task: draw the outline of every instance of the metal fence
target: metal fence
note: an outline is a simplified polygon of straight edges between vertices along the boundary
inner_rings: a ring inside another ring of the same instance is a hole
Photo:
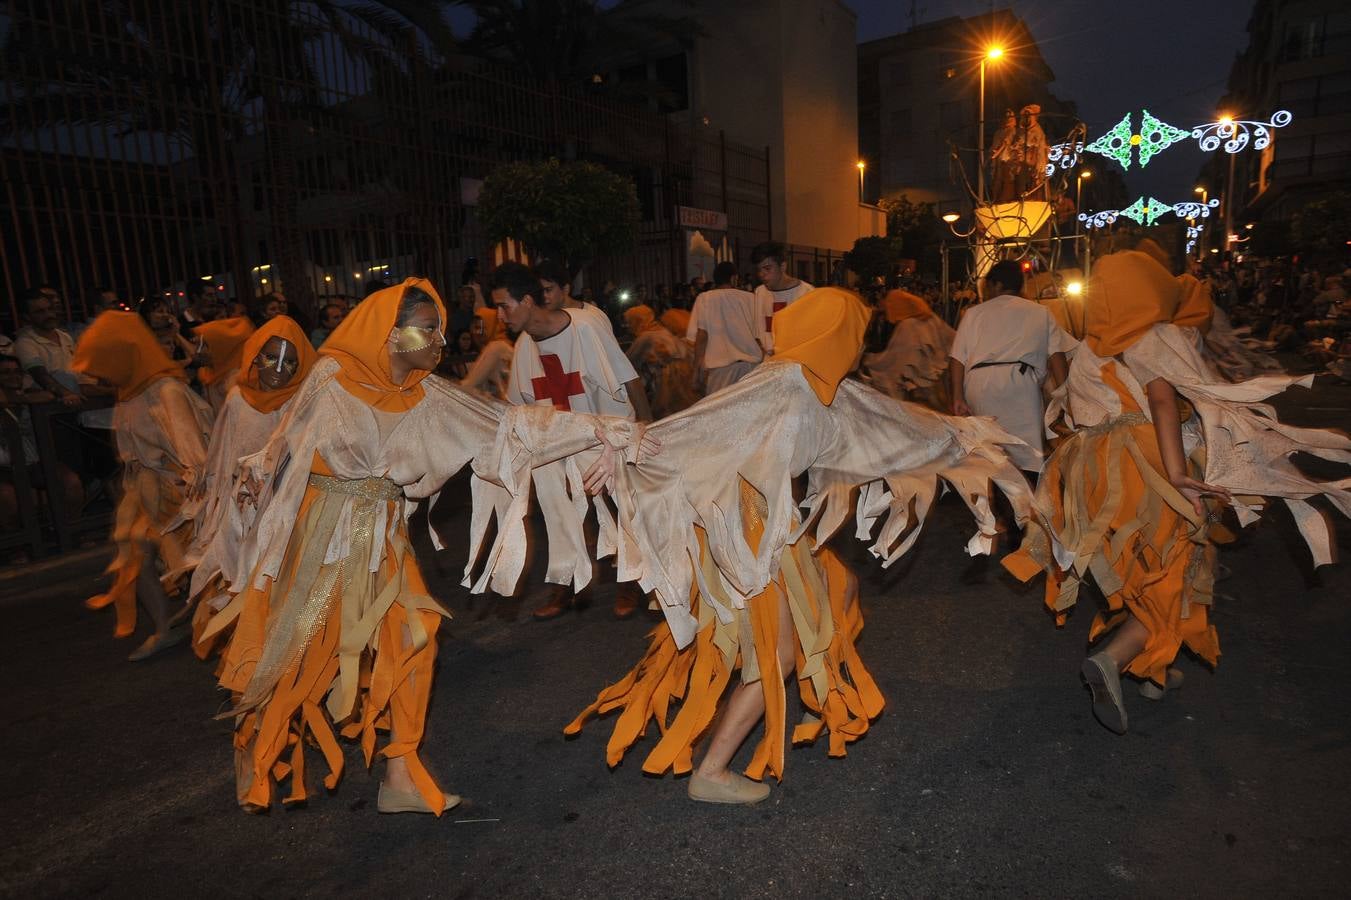
[[[473,215],[477,183],[503,161],[551,157],[594,160],[633,178],[644,214],[636,251],[592,264],[592,281],[667,282],[683,277],[683,250],[672,212],[678,204],[725,210],[739,259],[769,234],[768,151],[741,147],[713,135],[683,133],[659,113],[572,85],[541,85],[510,68],[431,46],[425,36],[370,5],[279,3],[256,0],[121,0],[10,0],[0,8],[0,174],[5,212],[0,214],[0,275],[11,318],[21,288],[48,282],[64,296],[72,320],[85,317],[94,291],[110,287],[125,299],[204,287],[243,301],[280,289],[300,310],[311,310],[325,294],[363,295],[371,281],[423,274],[447,290],[457,283],[466,258],[492,256]]]

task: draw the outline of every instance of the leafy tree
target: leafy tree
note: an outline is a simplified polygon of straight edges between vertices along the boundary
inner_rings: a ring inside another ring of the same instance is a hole
[[[872,284],[879,280],[888,278],[902,258],[902,241],[895,237],[864,237],[856,240],[853,248],[844,255],[843,262],[846,268],[855,273],[863,284]]]
[[[903,194],[896,198],[885,198],[878,204],[887,214],[887,235],[899,241],[899,251],[904,257],[916,259],[919,270],[931,274],[937,273],[941,266],[941,245],[946,236],[946,225],[936,216],[933,203],[913,203]]]
[[[1322,258],[1330,258],[1346,252],[1346,242],[1351,234],[1351,193],[1342,191],[1304,205],[1294,216],[1291,230],[1296,248]]]
[[[640,211],[633,182],[596,164],[587,162],[562,162],[552,159],[540,162],[518,162],[501,165],[485,178],[477,212],[487,237],[494,241],[510,238],[523,242],[532,252],[560,260],[578,269],[599,255],[629,250],[636,240]]]

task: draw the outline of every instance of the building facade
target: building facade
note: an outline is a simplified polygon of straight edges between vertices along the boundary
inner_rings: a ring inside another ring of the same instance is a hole
[[[1272,141],[1263,151],[1247,150],[1234,157],[1233,188],[1235,199],[1232,221],[1236,228],[1251,220],[1285,221],[1306,202],[1351,186],[1351,7],[1337,0],[1257,0],[1248,24],[1249,44],[1234,62],[1220,111],[1240,121],[1267,121],[1281,109],[1292,114],[1290,125],[1271,130]],[[1221,151],[1203,175],[1213,193],[1223,190],[1230,161]]]
[[[732,4],[710,0],[629,0],[609,15],[635,24],[658,17],[684,17],[698,26],[681,36],[649,30],[632,46],[596,59],[597,77],[648,83],[666,89],[651,102],[684,132],[766,149],[770,201],[765,216],[770,237],[791,245],[799,276],[823,281],[858,237],[879,233],[884,224],[875,210],[860,205],[857,141],[857,84],[852,67],[856,52],[856,14],[840,0],[745,0]],[[733,228],[739,216],[739,180],[731,167],[731,183],[706,183],[700,190],[703,205],[727,213]],[[737,241],[739,265],[748,266],[749,245]]]
[[[967,211],[977,182],[976,165],[980,118],[980,62],[991,46],[1000,48],[1001,56],[985,63],[984,124],[987,151],[1007,109],[1017,110],[1030,103],[1042,107],[1040,122],[1051,144],[1063,139],[1075,122],[1074,105],[1057,98],[1049,88],[1055,77],[1024,22],[1007,8],[968,18],[952,17],[920,25],[905,32],[858,45],[859,148],[865,165],[865,196],[892,199],[905,195],[912,202],[934,203],[942,211]]]

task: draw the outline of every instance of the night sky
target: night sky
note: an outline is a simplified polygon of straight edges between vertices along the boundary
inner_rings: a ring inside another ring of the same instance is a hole
[[[1004,1],[997,7],[1010,7],[1023,19],[1058,80],[1051,86],[1056,95],[1076,102],[1091,139],[1108,130],[1128,112],[1137,128],[1142,107],[1169,124],[1185,129],[1215,119],[1233,58],[1247,46],[1246,23],[1253,4],[1250,0],[1060,0],[1054,2]],[[1189,138],[1158,154],[1143,171],[1134,163],[1125,176],[1133,195],[1152,194],[1169,203],[1191,199],[1197,172],[1206,157]],[[909,30],[911,4],[902,0],[845,0],[858,14],[858,40],[869,40]],[[991,9],[989,0],[919,0],[915,4],[920,24],[954,15],[971,16]],[[1265,120],[1273,110],[1244,110],[1247,116]],[[1106,158],[1090,156],[1095,165],[1117,165]]]

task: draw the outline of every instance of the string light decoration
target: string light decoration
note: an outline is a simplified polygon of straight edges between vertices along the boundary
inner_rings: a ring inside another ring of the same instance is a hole
[[[1113,159],[1126,169],[1130,169],[1133,153],[1138,156],[1139,166],[1144,167],[1157,154],[1173,144],[1188,137],[1192,132],[1168,124],[1154,116],[1147,110],[1142,110],[1141,125],[1138,133],[1133,131],[1130,113],[1123,117],[1111,130],[1088,145],[1084,149]]]
[[[1045,168],[1046,178],[1054,177],[1057,168],[1068,170],[1078,164],[1080,154],[1086,149],[1083,141],[1070,141],[1058,144],[1051,145],[1048,150],[1048,162]]]
[[[1239,152],[1247,146],[1251,137],[1253,149],[1262,150],[1269,146],[1271,139],[1270,129],[1284,127],[1292,121],[1293,116],[1289,111],[1281,110],[1273,114],[1269,122],[1237,120],[1227,118],[1221,121],[1198,126],[1192,129],[1191,136],[1197,140],[1202,152],[1212,152],[1220,147],[1222,142],[1225,153],[1232,154]]]
[[[1082,152],[1090,152],[1112,159],[1128,170],[1135,159],[1142,168],[1156,155],[1171,146],[1190,137],[1197,141],[1200,150],[1209,153],[1221,148],[1228,154],[1240,153],[1251,143],[1254,150],[1262,150],[1271,144],[1271,129],[1284,127],[1292,121],[1293,115],[1284,109],[1274,113],[1269,121],[1223,119],[1186,129],[1176,127],[1157,118],[1147,110],[1142,110],[1140,130],[1136,132],[1131,123],[1131,114],[1127,114],[1108,131],[1086,145],[1079,142],[1066,142],[1049,147],[1046,175],[1052,177],[1057,169],[1070,170],[1078,164]]]
[[[1113,223],[1119,218],[1126,218],[1144,226],[1152,226],[1161,217],[1171,213],[1179,218],[1197,221],[1209,217],[1211,210],[1219,206],[1219,199],[1212,199],[1205,203],[1191,200],[1169,205],[1152,197],[1148,199],[1142,196],[1126,208],[1117,210],[1105,210],[1088,213],[1079,213],[1078,218],[1086,229],[1102,228]],[[1189,228],[1188,237],[1192,236]]]

